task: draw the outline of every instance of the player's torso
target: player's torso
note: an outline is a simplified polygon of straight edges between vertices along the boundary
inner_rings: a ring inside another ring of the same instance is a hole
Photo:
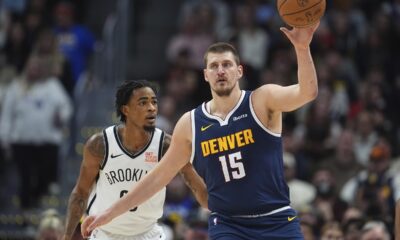
[[[102,211],[106,209],[129,191],[141,179],[156,166],[161,157],[162,145],[164,134],[161,130],[157,129],[154,131],[150,141],[141,151],[133,155],[128,152],[123,146],[118,136],[116,127],[112,126],[104,130],[104,134],[106,141],[106,157],[101,169],[89,203],[88,209],[89,213],[94,213]],[[133,234],[137,234],[143,232],[143,230],[150,229],[154,224],[162,215],[163,206],[165,198],[165,188],[147,201],[139,206],[130,210],[129,212],[123,214],[115,219],[109,224],[102,228],[108,231],[117,233],[122,232]]]
[[[284,179],[282,157],[282,144],[280,136],[267,130],[256,117],[250,103],[250,92],[242,91],[241,99],[233,110],[223,120],[209,114],[205,104],[192,111],[192,123],[194,121],[194,147],[195,151],[193,163],[194,167],[205,180],[209,194],[209,210],[229,215],[236,215],[259,214],[271,211],[278,208],[289,205],[288,189]]]

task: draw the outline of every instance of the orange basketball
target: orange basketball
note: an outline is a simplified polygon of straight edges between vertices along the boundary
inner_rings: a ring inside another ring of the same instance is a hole
[[[326,0],[277,0],[277,8],[280,16],[283,21],[287,24],[293,27],[306,27],[314,24],[319,21],[319,20],[324,14],[326,6]]]

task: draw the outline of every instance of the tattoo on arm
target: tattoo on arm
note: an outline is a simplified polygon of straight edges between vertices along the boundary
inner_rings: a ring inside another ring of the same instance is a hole
[[[87,203],[87,197],[83,196],[82,195],[75,192],[73,192],[69,200],[68,206],[68,210],[66,220],[66,224],[65,235],[71,237],[74,233],[77,226],[86,209]]]
[[[104,138],[102,133],[96,133],[88,142],[88,149],[92,155],[103,158],[105,154],[105,143]]]

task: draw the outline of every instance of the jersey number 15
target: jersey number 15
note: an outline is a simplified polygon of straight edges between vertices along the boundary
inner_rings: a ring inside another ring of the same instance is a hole
[[[242,160],[241,152],[236,152],[228,155],[228,161],[226,157],[227,156],[220,156],[219,158],[224,176],[225,180],[225,182],[227,182],[231,181],[231,174],[233,179],[240,179],[247,175],[246,174],[243,163],[241,162]]]

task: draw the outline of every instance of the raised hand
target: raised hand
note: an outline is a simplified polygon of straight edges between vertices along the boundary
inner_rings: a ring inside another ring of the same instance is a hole
[[[314,33],[318,27],[319,26],[319,22],[315,23],[317,24],[307,27],[301,28],[297,28],[295,27],[290,30],[284,27],[281,27],[280,30],[284,33],[294,46],[297,49],[308,49],[312,39]]]

